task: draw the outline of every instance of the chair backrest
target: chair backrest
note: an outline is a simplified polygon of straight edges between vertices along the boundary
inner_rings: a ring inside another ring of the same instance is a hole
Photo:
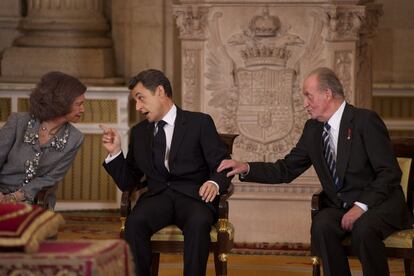
[[[413,211],[414,173],[414,138],[402,137],[392,137],[391,139],[395,155],[397,158],[400,167],[402,171],[402,176],[401,183],[406,199],[409,209],[412,213]]]
[[[411,169],[412,160],[411,158],[397,157],[397,160],[399,164],[399,166],[402,172],[401,183],[402,188],[405,196],[405,200],[407,200],[408,191],[409,177]]]
[[[228,148],[229,154],[232,154],[233,149],[233,145],[234,139],[239,135],[237,134],[219,134],[220,137],[222,141],[226,144]]]

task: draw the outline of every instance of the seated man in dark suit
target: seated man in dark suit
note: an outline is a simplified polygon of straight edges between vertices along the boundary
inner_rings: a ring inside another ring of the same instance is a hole
[[[217,173],[216,169],[222,160],[229,157],[226,146],[221,141],[211,117],[203,113],[180,110],[173,102],[170,82],[161,71],[149,69],[140,73],[130,81],[131,96],[136,102],[136,109],[147,118],[133,127],[130,134],[130,142],[127,157],[122,154],[120,136],[116,130],[102,126],[104,133],[102,139],[103,145],[110,154],[103,165],[122,191],[135,186],[147,185],[148,190],[140,199],[127,219],[125,237],[130,246],[134,256],[137,276],[150,276],[151,258],[150,238],[153,234],[167,225],[175,224],[182,230],[185,238],[184,253],[184,275],[205,276],[211,225],[216,221],[219,201],[218,194],[226,193],[231,179],[227,177],[225,172]]]
[[[289,183],[313,165],[321,183],[325,197],[324,208],[318,212],[312,220],[311,233],[311,241],[313,253],[321,257],[325,276],[351,275],[347,258],[341,243],[346,235],[351,234],[354,252],[362,262],[363,274],[372,276],[389,275],[387,260],[382,240],[397,230],[411,228],[412,219],[404,201],[404,195],[400,185],[401,171],[394,155],[386,127],[378,115],[372,111],[355,107],[345,102],[343,87],[335,73],[327,68],[318,68],[309,74],[304,83],[304,105],[311,118],[306,123],[301,137],[295,147],[284,158],[273,163],[257,162],[246,163],[233,160],[224,160],[219,167],[219,172],[225,169],[232,168],[228,175],[240,174],[240,180],[245,181],[268,183]]]

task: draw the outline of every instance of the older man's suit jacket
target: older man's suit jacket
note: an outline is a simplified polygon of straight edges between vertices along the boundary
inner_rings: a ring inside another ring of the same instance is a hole
[[[218,135],[213,121],[209,115],[203,113],[184,111],[178,108],[169,157],[170,176],[166,179],[154,169],[152,154],[152,146],[154,134],[154,123],[150,123],[146,120],[135,125],[131,131],[129,148],[126,160],[122,154],[107,164],[103,164],[107,171],[112,176],[119,188],[123,191],[133,187],[142,187],[147,184],[148,192],[143,196],[150,196],[160,192],[168,187],[179,192],[200,200],[199,189],[204,182],[208,180],[215,181],[219,186],[220,194],[226,193],[230,180],[226,176],[226,172],[217,173],[216,170],[221,161],[229,157],[227,148]],[[214,210],[218,207],[219,197],[212,202],[207,205]]]
[[[285,158],[273,163],[265,163],[255,162],[249,163],[251,172],[242,180],[246,181],[268,183],[289,183],[313,165],[321,183],[325,196],[324,206],[341,208],[344,203],[350,207],[356,201],[366,204],[370,212],[375,212],[388,223],[399,229],[410,228],[413,221],[406,205],[402,189],[400,185],[401,171],[394,155],[386,127],[383,122],[375,112],[369,110],[356,108],[347,103],[340,124],[337,152],[337,170],[340,182],[344,185],[337,191],[324,157],[322,149],[323,145],[322,141],[323,123],[311,119],[306,122],[301,138],[297,144]]]

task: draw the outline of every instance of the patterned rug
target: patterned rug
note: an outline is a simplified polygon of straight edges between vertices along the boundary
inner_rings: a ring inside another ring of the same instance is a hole
[[[59,230],[58,239],[66,240],[71,239],[110,239],[119,238],[120,223],[119,216],[119,210],[115,210],[95,211],[64,211],[58,212],[63,215],[65,222],[64,226]],[[295,243],[238,243],[236,242],[232,251],[233,254],[248,255],[278,255],[301,256],[309,256],[310,254],[308,244]]]

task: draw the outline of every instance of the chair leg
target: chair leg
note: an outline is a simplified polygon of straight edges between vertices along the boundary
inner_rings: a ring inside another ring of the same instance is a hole
[[[223,254],[219,254],[216,252],[214,252],[214,260],[215,266],[216,276],[227,276],[227,254],[221,253]]]
[[[315,276],[320,276],[320,261],[319,257],[315,256],[312,256],[311,261],[312,259],[312,275]]]
[[[152,254],[151,271],[151,276],[158,276],[159,267],[160,253],[156,252],[153,252]]]
[[[414,269],[413,271],[414,265],[414,260],[408,259],[404,259],[404,263],[405,273],[406,276],[414,276]]]

